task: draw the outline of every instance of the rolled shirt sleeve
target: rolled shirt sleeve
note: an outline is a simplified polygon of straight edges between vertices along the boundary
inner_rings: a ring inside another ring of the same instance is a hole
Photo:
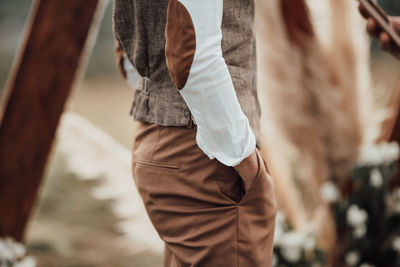
[[[211,159],[215,159],[228,166],[235,166],[254,152],[256,144],[255,137],[250,127],[248,119],[244,114],[240,106],[228,68],[223,57],[221,44],[222,38],[222,32],[221,27],[223,11],[223,0],[170,0],[168,10],[166,30],[166,54],[167,64],[172,80],[179,90],[192,114],[197,127],[196,141],[201,150]]]

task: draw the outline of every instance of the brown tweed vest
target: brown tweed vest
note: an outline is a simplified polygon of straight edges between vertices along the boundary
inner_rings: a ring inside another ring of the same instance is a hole
[[[114,32],[118,42],[141,77],[135,92],[132,108],[132,115],[137,120],[167,126],[187,126],[190,120],[190,112],[178,90],[174,85],[169,75],[165,57],[165,30],[168,0],[115,0],[114,5],[113,22]],[[254,10],[254,0],[225,0],[224,5],[222,27],[223,36],[222,45],[223,55],[229,69],[238,98],[243,111],[248,118],[257,140],[258,147],[260,144],[260,107],[257,96],[256,85],[256,61],[255,40],[253,32]]]

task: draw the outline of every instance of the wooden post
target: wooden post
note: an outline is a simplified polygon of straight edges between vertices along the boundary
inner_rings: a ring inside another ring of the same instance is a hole
[[[0,127],[0,236],[9,236],[19,240],[23,239],[24,230],[34,203],[44,171],[55,133],[66,100],[77,75],[82,56],[87,43],[89,33],[97,34],[98,24],[91,22],[101,14],[105,6],[103,0],[70,0],[66,1],[48,0],[35,0],[24,42],[13,69],[3,100]]]

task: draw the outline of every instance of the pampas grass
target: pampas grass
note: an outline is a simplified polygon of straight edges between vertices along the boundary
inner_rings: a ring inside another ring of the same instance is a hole
[[[329,179],[341,182],[346,180],[357,158],[361,144],[364,140],[365,118],[361,114],[370,114],[370,76],[368,68],[368,43],[354,1],[338,0],[318,0],[320,8],[329,17],[323,17],[321,23],[314,21],[315,36],[304,36],[301,44],[294,43],[288,34],[282,14],[280,1],[258,1],[256,27],[258,42],[259,89],[263,95],[263,110],[269,115],[263,119],[263,124],[272,124],[265,119],[271,119],[281,133],[297,150],[296,166],[298,170],[296,177],[306,199],[307,210],[314,210],[315,204],[319,200],[318,189],[323,182]],[[312,14],[314,19],[318,18],[315,5]]]
[[[280,177],[282,171],[276,170],[277,176],[273,174],[278,192],[285,192],[277,195],[280,206],[285,209],[292,224],[298,228],[305,227],[304,218],[319,232],[319,244],[329,253],[334,249],[336,240],[335,226],[328,204],[321,199],[320,188],[325,181],[334,181],[343,185],[350,178],[350,172],[358,157],[361,145],[373,141],[379,134],[379,123],[370,120],[376,117],[371,102],[371,83],[369,67],[369,44],[365,31],[365,26],[356,8],[356,1],[338,0],[295,0],[291,1],[281,0],[265,1],[257,0],[256,32],[258,51],[258,80],[264,115],[262,120],[265,129],[275,129],[265,133],[269,147],[265,148],[268,159],[274,156],[280,157],[281,167],[286,165],[282,162],[289,161],[294,170],[290,176]],[[294,153],[287,154],[274,152],[290,144],[294,149]],[[298,14],[303,11],[297,8],[307,2],[311,8],[310,13]],[[312,22],[312,30],[306,32],[304,26]],[[304,205],[304,209],[298,209],[299,203]],[[274,151],[273,155],[267,151]]]

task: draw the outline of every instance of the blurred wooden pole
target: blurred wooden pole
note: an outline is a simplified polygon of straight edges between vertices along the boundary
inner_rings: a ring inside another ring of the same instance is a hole
[[[83,53],[91,45],[87,42],[89,33],[95,35],[99,26],[99,21],[93,22],[105,7],[103,0],[70,0],[66,1],[48,0],[35,0],[25,37],[24,43],[19,53],[6,89],[6,93],[3,97],[0,127],[0,236],[9,236],[19,240],[23,240],[24,230],[36,198],[39,186],[42,178],[57,126],[67,98],[77,75]]]

